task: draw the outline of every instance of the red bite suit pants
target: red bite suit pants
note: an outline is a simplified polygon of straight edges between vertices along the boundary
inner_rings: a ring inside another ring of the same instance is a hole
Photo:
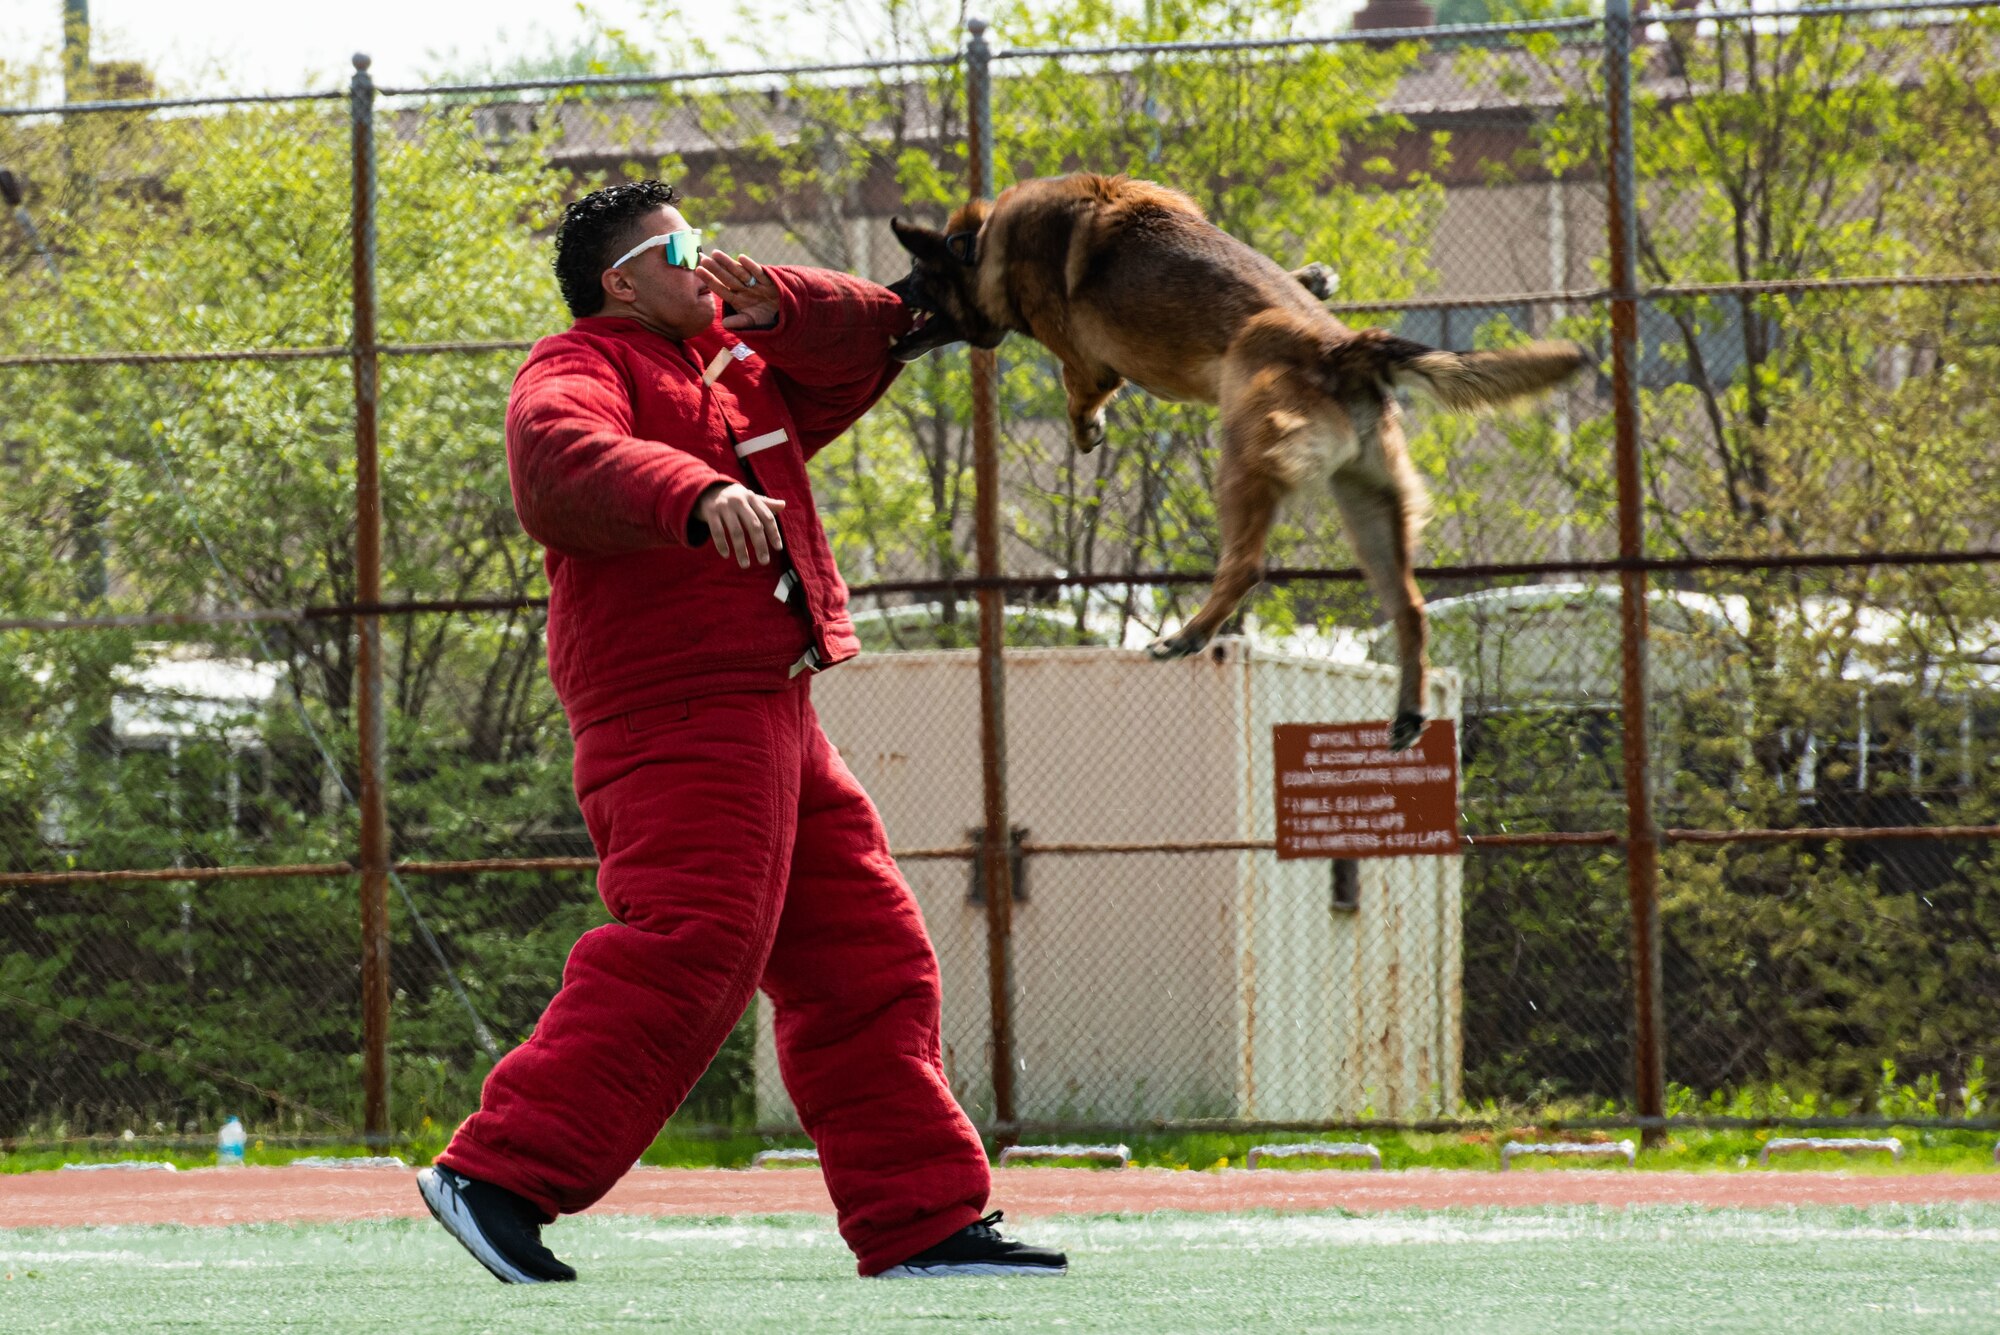
[[[568,958],[562,984],[531,1037],[489,1073],[479,1110],[462,1125],[439,1162],[522,1195],[553,1217],[597,1202],[633,1164],[708,1065],[759,986],[772,1001],[781,1074],[820,1159],[842,1232],[865,1276],[897,1264],[979,1218],[991,1185],[985,1152],[942,1073],[937,962],[913,897],[891,858],[877,812],[821,730],[804,676],[783,690],[705,696],[631,713],[588,727],[576,740],[575,789],[600,860],[599,891],[616,922],[583,934]]]

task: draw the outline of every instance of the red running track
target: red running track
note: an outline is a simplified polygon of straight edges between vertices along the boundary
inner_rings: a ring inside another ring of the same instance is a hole
[[[1468,1170],[1185,1172],[1157,1169],[1095,1170],[1018,1167],[996,1171],[992,1203],[1015,1217],[1167,1210],[1216,1212],[1345,1210],[1371,1212],[1414,1209],[1677,1204],[1718,1208],[2000,1202],[2000,1173],[1652,1172],[1591,1168],[1490,1172]],[[279,1222],[334,1222],[425,1215],[410,1170],[253,1167],[184,1171],[50,1171],[0,1176],[0,1228],[169,1223],[200,1225]],[[740,1171],[638,1169],[627,1176],[592,1212],[633,1215],[730,1215],[833,1212],[820,1175],[810,1168]]]

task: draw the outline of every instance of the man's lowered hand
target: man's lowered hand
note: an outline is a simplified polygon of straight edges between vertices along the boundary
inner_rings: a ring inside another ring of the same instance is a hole
[[[760,494],[737,482],[713,488],[703,495],[696,507],[696,517],[708,526],[715,547],[726,559],[733,557],[741,568],[749,568],[753,554],[758,565],[770,565],[772,553],[783,549],[783,540],[777,517],[786,507],[785,501]]]

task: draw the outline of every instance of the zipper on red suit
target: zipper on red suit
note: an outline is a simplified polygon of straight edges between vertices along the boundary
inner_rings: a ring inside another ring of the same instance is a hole
[[[782,567],[773,596],[802,614],[807,623],[810,641],[807,651],[792,667],[791,676],[806,671],[817,671],[825,662],[824,636],[806,594],[804,579],[793,562],[789,545],[776,553]],[[789,429],[783,428],[739,441],[736,429],[718,402],[716,406],[732,450],[750,488],[758,494],[768,497],[770,493],[758,477],[751,458],[763,448],[776,448],[790,441]],[[729,363],[741,363],[745,355],[736,351],[747,346],[725,344],[715,357],[725,372]],[[703,393],[713,397],[713,381],[720,378],[720,372],[713,379],[703,374]]]

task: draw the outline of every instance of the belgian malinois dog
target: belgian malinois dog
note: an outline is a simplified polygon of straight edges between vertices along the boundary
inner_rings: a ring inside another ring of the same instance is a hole
[[[1455,411],[1492,408],[1551,388],[1585,364],[1585,350],[1570,342],[1534,342],[1501,351],[1461,353],[1434,349],[1378,329],[1351,330],[1319,306],[1329,274],[1318,265],[1290,273],[1209,223],[1193,199],[1142,179],[1076,174],[1029,180],[953,211],[943,232],[893,221],[893,231],[913,259],[912,273],[892,286],[920,321],[890,351],[905,362],[952,341],[993,348],[1010,332],[1027,333],[1060,360],[1075,444],[1087,453],[1105,440],[1104,405],[1128,381],[1159,398],[1220,405],[1223,437],[1215,484],[1223,553],[1206,603],[1178,632],[1153,642],[1152,656],[1167,660],[1200,651],[1262,576],[1267,536],[1280,501],[1311,480],[1329,482],[1360,564],[1394,624],[1402,670],[1391,747],[1406,750],[1422,731],[1426,667],[1424,603],[1413,577],[1413,552],[1428,509],[1425,490],[1408,459],[1394,388],[1415,386]]]

